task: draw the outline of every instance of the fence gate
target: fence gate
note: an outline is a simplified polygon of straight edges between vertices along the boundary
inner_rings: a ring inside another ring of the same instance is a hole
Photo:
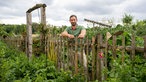
[[[26,53],[29,58],[31,58],[32,54],[32,42],[33,44],[32,39],[32,21],[31,12],[35,10],[36,9],[41,8],[41,23],[45,29],[46,27],[46,17],[45,10],[46,4],[36,4],[35,6],[27,10],[29,11],[26,11],[26,15],[27,25],[27,35],[26,48]],[[40,38],[42,38],[44,37],[41,35],[39,35],[43,37]],[[44,47],[44,49],[45,49],[45,48]]]

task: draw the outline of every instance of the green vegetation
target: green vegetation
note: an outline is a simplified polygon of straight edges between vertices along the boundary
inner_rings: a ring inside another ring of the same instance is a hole
[[[65,71],[61,69],[60,70],[62,71],[58,71],[55,67],[54,63],[48,60],[46,62],[46,56],[42,54],[40,57],[33,57],[32,60],[28,60],[27,56],[23,53],[19,51],[12,49],[10,49],[7,45],[2,42],[0,42],[0,70],[1,68],[0,75],[0,81],[3,82],[72,82],[83,81],[83,79],[78,79],[83,77],[80,75],[71,76],[71,72],[69,71]]]
[[[46,61],[46,57],[43,53],[38,57],[33,56],[31,60],[28,60],[27,56],[22,52],[13,49],[8,47],[7,45],[0,41],[0,81],[3,82],[79,82],[77,81],[84,82],[85,78],[80,74],[72,76],[72,73],[69,71],[65,71],[61,69],[58,71],[55,66],[57,64],[47,59]],[[112,54],[110,50],[108,53],[108,69],[103,70],[108,76],[107,80],[103,82],[146,82],[146,62],[143,56],[143,54],[136,52],[135,57],[133,61],[130,59],[129,52],[127,52],[123,55],[125,59],[123,63],[122,61],[121,50],[117,51],[117,55],[118,55],[116,60],[112,58]],[[136,38],[136,46],[140,47],[144,47],[144,42],[143,38],[146,34],[146,20],[137,21],[136,23],[132,23],[133,17],[130,15],[125,14],[122,20],[123,21],[123,25],[118,24],[118,25],[112,28],[99,28],[101,27],[86,28],[87,30],[87,34],[86,38],[92,39],[92,36],[96,36],[99,32],[100,33],[105,36],[106,32],[111,32],[109,33],[113,34],[118,31],[124,31],[123,35],[125,36],[125,45],[127,46],[131,45],[131,35],[134,34]],[[0,24],[0,35],[4,38],[12,36],[21,35],[23,36],[26,32],[26,25],[8,25]],[[60,34],[66,27],[67,26],[63,26],[60,28],[53,26],[48,25],[46,30],[42,30],[40,25],[36,23],[33,23],[33,34],[39,34],[40,32],[44,32],[49,34],[53,36]],[[117,45],[122,45],[122,36],[118,36],[117,39]],[[40,43],[36,41],[37,42],[33,46],[37,47],[40,46]],[[54,54],[54,49],[50,49],[51,52],[47,54]],[[54,58],[53,61],[56,61],[56,57],[50,56],[48,57],[50,58]],[[38,51],[42,51],[37,49],[35,53],[40,53]],[[109,40],[109,44],[113,44],[111,40]],[[54,47],[54,45],[50,45],[50,47]],[[89,69],[92,67],[88,67]],[[91,59],[91,57],[88,58]],[[99,81],[94,81],[97,82]]]

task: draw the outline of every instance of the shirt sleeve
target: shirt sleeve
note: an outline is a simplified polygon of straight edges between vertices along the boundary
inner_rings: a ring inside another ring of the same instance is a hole
[[[65,31],[69,32],[69,28],[68,26],[65,30]]]
[[[81,30],[86,30],[85,27],[81,26]]]

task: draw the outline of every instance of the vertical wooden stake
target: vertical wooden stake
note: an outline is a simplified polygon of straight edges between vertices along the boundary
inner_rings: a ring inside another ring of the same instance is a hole
[[[95,41],[95,37],[92,37],[92,44],[91,42],[92,50],[92,80],[96,79],[95,78],[95,46],[94,45]]]
[[[75,74],[79,73],[78,72],[78,40],[76,36],[75,41]]]
[[[132,49],[131,54],[131,60],[134,60],[135,56],[135,37],[133,33],[132,35],[132,41],[131,45]]]
[[[32,16],[31,18],[31,13],[26,13],[27,17],[27,55],[29,58],[29,60],[32,56],[32,18],[31,20]]]
[[[123,46],[122,53],[122,63],[124,63],[124,59],[125,47],[125,36],[123,34],[122,39],[122,48]]]
[[[146,59],[146,35],[144,38],[144,56]]]
[[[116,35],[113,35],[113,43],[112,48],[113,46],[112,50],[113,54],[113,58],[116,59]]]

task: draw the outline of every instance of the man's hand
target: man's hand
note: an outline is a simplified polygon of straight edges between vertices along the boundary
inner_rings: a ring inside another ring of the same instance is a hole
[[[86,32],[85,28],[84,30],[82,30],[78,37],[79,38],[83,39],[85,36]]]
[[[81,38],[81,39],[85,37],[83,36],[85,35],[81,34],[77,37],[80,38]]]
[[[74,35],[68,34],[68,38],[74,38]]]

